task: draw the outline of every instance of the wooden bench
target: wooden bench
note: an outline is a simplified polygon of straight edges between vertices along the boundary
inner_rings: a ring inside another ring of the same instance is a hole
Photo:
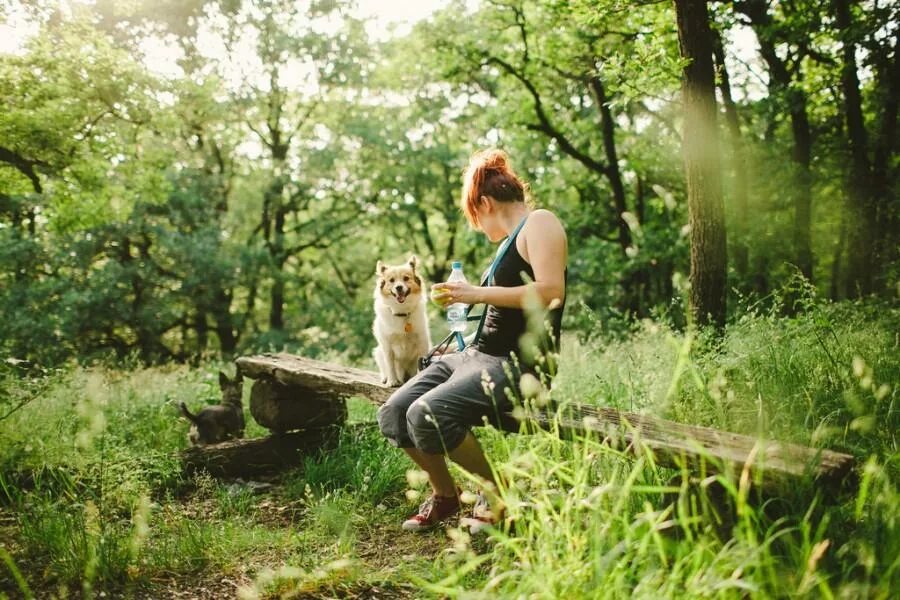
[[[649,457],[660,466],[687,470],[696,475],[723,473],[734,478],[748,470],[753,482],[767,489],[809,478],[822,485],[837,486],[855,483],[855,458],[847,454],[793,444],[763,440],[748,436],[678,423],[649,416],[598,406],[571,404],[561,406],[553,413],[519,411],[502,415],[503,430],[533,432],[542,428],[564,437],[593,436],[615,449]],[[265,354],[238,358],[236,364],[240,375],[255,380],[251,393],[251,414],[264,425],[276,431],[300,430],[253,440],[239,440],[218,445],[213,453],[201,451],[191,456],[194,466],[221,471],[231,462],[237,462],[237,470],[286,463],[296,465],[298,456],[328,441],[346,416],[345,399],[356,395],[379,405],[385,402],[394,389],[381,384],[375,372],[337,365],[288,354]],[[210,462],[210,456],[218,456],[217,461]]]

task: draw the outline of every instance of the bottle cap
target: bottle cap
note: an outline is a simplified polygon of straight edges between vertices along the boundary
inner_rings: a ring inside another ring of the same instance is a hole
[[[461,261],[453,261],[451,266],[453,270],[454,269],[460,269],[462,268],[462,264]]]

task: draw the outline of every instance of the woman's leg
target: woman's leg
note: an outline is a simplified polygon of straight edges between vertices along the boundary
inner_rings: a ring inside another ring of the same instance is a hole
[[[485,483],[485,488],[491,488],[496,485],[492,470],[476,438],[470,431],[459,445],[447,454],[453,461],[468,472],[482,479]],[[429,454],[414,448],[404,448],[404,450],[417,465],[428,474],[433,491],[438,495],[445,496],[456,495],[455,484],[449,471],[444,455]]]
[[[480,478],[491,486],[495,485],[494,475],[491,467],[487,460],[485,455],[473,433],[469,431],[461,443],[455,448],[448,452],[449,457],[457,464],[470,473]]]
[[[435,488],[452,485],[444,456],[448,456],[461,467],[481,480],[484,494],[493,508],[500,509],[494,472],[477,440],[471,431],[471,427],[483,424],[484,417],[493,422],[499,413],[509,409],[511,405],[504,390],[511,385],[505,370],[505,360],[473,352],[467,354],[463,363],[457,367],[447,381],[424,394],[413,403],[407,412],[407,430],[419,453],[419,457],[409,454],[427,472]],[[492,397],[485,395],[484,372],[494,387]]]
[[[455,496],[457,492],[455,484],[450,473],[444,456],[429,454],[415,448],[405,448],[403,449],[418,466],[428,474],[429,479],[433,492],[437,495],[445,497]]]
[[[383,434],[395,445],[401,447],[417,466],[427,473],[434,493],[440,496],[448,497],[456,495],[456,486],[449,472],[444,454],[430,454],[415,448],[407,432],[408,426],[406,413],[412,403],[427,392],[445,382],[450,376],[462,357],[451,355],[433,364],[398,389],[378,412],[378,421]]]
[[[448,453],[450,459],[468,472],[476,476],[482,480],[481,488],[493,515],[502,514],[502,503],[499,498],[493,472],[476,438],[470,431],[459,445]],[[456,486],[449,471],[444,455],[436,454],[429,454],[414,448],[404,448],[404,450],[417,465],[428,474],[429,479],[433,492],[437,495],[447,497],[457,494]]]
[[[393,392],[387,402],[380,407],[377,413],[377,419],[381,432],[394,446],[406,449],[415,447],[409,436],[406,415],[409,408],[417,399],[430,390],[446,381],[451,376],[453,369],[450,361],[441,360],[434,363],[406,382],[399,388]]]
[[[495,477],[492,469],[479,443],[470,430],[463,441],[453,450],[448,453],[451,459],[468,472],[477,476],[482,480],[482,494],[487,503],[488,514],[478,514],[479,506],[477,501],[474,514],[494,522],[504,513],[504,505],[499,496]]]

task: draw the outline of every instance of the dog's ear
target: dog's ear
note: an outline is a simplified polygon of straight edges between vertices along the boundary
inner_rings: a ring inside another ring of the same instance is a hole
[[[408,261],[408,263],[411,267],[416,284],[420,286],[422,285],[422,280],[419,275],[416,268],[420,265],[419,260],[416,255],[411,255]]]
[[[230,381],[228,377],[224,372],[220,370],[219,373],[219,382],[220,388],[223,388],[227,386],[230,382]]]
[[[387,267],[381,260],[377,260],[376,267],[375,274],[381,276],[379,275],[383,274]]]

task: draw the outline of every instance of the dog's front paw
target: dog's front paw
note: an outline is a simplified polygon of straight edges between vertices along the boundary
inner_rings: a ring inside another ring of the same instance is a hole
[[[386,385],[390,387],[396,387],[402,384],[402,380],[395,378],[388,378],[386,382]]]

